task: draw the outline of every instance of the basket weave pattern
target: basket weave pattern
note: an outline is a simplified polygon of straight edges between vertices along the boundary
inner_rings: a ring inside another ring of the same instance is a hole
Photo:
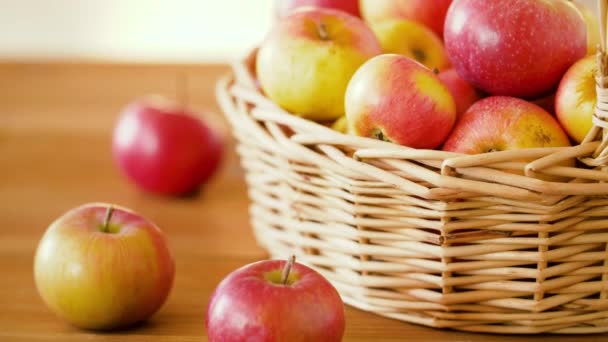
[[[347,304],[391,318],[436,327],[481,332],[508,333],[596,333],[608,331],[608,203],[607,140],[603,139],[608,115],[608,95],[603,77],[598,77],[598,107],[592,131],[582,145],[562,148],[541,148],[470,155],[430,150],[416,150],[372,139],[344,135],[323,126],[286,113],[257,90],[249,67],[251,59],[233,65],[233,76],[218,82],[218,100],[232,126],[249,190],[251,222],[258,242],[274,257],[283,258],[294,252],[301,262],[312,266],[332,282]]]

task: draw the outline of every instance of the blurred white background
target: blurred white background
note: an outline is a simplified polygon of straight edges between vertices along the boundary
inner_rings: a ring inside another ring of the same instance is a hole
[[[248,48],[258,43],[273,24],[273,0],[0,0],[0,59],[39,60],[57,59],[68,60],[105,60],[151,62],[182,62],[186,63],[219,62],[243,56]]]
[[[186,63],[221,62],[240,57],[252,46],[259,42],[272,25],[273,17],[273,0],[0,0],[0,59],[39,60],[59,59],[76,60],[102,60],[152,62],[182,62]],[[596,0],[580,0],[595,9]]]

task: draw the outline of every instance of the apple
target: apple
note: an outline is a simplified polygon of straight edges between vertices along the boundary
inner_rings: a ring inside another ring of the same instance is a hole
[[[394,53],[403,55],[416,60],[430,69],[435,69],[442,70],[449,67],[449,61],[441,40],[433,31],[422,25],[411,20],[399,19],[390,19],[376,23],[371,26],[379,41],[384,53]]]
[[[207,335],[210,341],[286,341],[295,342],[299,341],[336,342],[341,341],[345,329],[344,307],[338,292],[325,278],[311,268],[295,262],[293,257],[287,262],[280,260],[268,260],[252,263],[236,270],[228,275],[215,289],[208,306],[206,320]]]
[[[440,72],[438,75],[439,79],[447,86],[455,101],[457,117],[460,117],[470,106],[481,98],[480,93],[472,86],[458,75],[455,69],[448,69]]]
[[[385,54],[370,59],[354,75],[348,86],[345,102],[349,133],[360,136],[375,138],[411,147],[432,149],[440,145],[450,132],[456,117],[456,109],[454,100],[448,89],[432,71],[412,59],[396,54]]]
[[[556,115],[558,120],[572,139],[579,143],[581,143],[593,125],[592,118],[595,108],[597,99],[595,74],[597,73],[597,65],[596,56],[590,55],[573,64],[562,79],[559,85],[555,100]]]
[[[587,54],[594,54],[600,41],[599,24],[598,25],[597,15],[591,10],[582,2],[579,1],[574,3],[579,10],[583,17],[586,25],[587,41]]]
[[[460,118],[444,145],[442,150],[470,154],[477,154],[486,152],[538,147],[557,147],[570,145],[567,135],[563,131],[558,122],[548,113],[537,105],[518,98],[502,96],[492,96],[480,100],[471,106]]]
[[[445,15],[452,0],[360,0],[360,8],[363,18],[370,23],[376,23],[384,21],[388,19],[406,19],[413,20],[422,24],[434,31],[439,37],[443,37]]]
[[[344,115],[332,123],[331,127],[332,129],[344,134],[348,133],[348,125],[346,116]]]
[[[223,145],[221,137],[210,128],[194,113],[185,108],[160,97],[146,97],[130,103],[122,112],[114,128],[112,145],[115,162],[127,177],[141,188],[148,192],[171,195],[180,195],[189,193],[195,190],[212,176],[218,167],[222,155]]]
[[[319,121],[334,120],[344,114],[344,104],[343,99],[348,82],[360,65],[370,58],[381,53],[381,48],[373,32],[358,18],[337,10],[307,7],[294,11],[277,23],[260,47],[257,58],[257,73],[262,88],[269,98],[288,111],[308,119]]]
[[[529,98],[539,97],[548,93],[555,88],[568,67],[586,54],[586,29],[584,20],[574,5],[565,0],[519,0],[510,2],[479,0],[455,0],[449,9],[446,17],[444,37],[446,50],[452,64],[460,76],[474,86],[490,94]]]
[[[310,6],[340,10],[355,16],[360,17],[359,0],[275,0],[275,8],[278,18],[284,17],[290,12],[295,9],[303,7]]]
[[[35,255],[34,272],[36,286],[44,302],[59,316],[68,322],[80,328],[102,330],[125,327],[147,319],[157,311],[165,301],[171,289],[175,271],[174,262],[163,234],[156,225],[131,210],[114,205],[91,203],[72,209],[54,221],[48,228],[40,241]]]

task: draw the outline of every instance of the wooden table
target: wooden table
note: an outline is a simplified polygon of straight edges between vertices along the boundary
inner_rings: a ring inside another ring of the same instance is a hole
[[[190,107],[201,110],[210,109],[208,117],[228,135],[228,130],[221,117],[214,98],[214,82],[226,70],[226,66],[152,66],[136,65],[32,64],[2,63],[0,67],[0,268],[2,281],[0,288],[0,341],[205,341],[204,317],[209,296],[220,280],[237,267],[266,257],[266,253],[255,244],[248,221],[246,191],[241,171],[230,143],[221,172],[197,196],[186,198],[168,198],[141,193],[113,167],[110,151],[111,128],[120,108],[135,97],[148,93],[175,94],[177,73],[188,74],[188,91]],[[33,255],[38,241],[48,224],[68,209],[92,201],[113,202],[132,208],[156,222],[167,234],[176,262],[176,277],[172,293],[163,308],[146,324],[128,330],[106,333],[93,333],[72,328],[51,314],[36,293],[32,272]],[[433,329],[399,322],[347,307],[345,341],[529,341],[540,337],[524,337],[472,334]],[[580,341],[578,336],[542,336],[548,341]],[[608,335],[587,336],[588,341],[608,340]]]

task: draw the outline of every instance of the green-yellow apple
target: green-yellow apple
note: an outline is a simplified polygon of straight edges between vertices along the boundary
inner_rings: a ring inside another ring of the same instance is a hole
[[[348,133],[348,125],[346,116],[344,115],[336,120],[331,126],[331,128],[341,133],[345,133],[344,134]]]
[[[305,265],[293,263],[293,257],[288,263],[280,260],[266,260],[247,265],[229,274],[215,289],[208,306],[206,318],[207,335],[210,341],[303,342],[339,342],[342,338],[345,326],[344,309],[342,301],[337,291],[323,276]]]
[[[344,114],[344,94],[349,80],[360,65],[370,58],[381,53],[381,48],[374,34],[363,21],[342,11],[320,8],[305,7],[294,11],[277,23],[260,47],[256,62],[258,77],[262,88],[269,98],[288,111],[312,120],[334,120]]]
[[[312,6],[316,7],[329,8],[340,10],[355,16],[360,17],[359,0],[275,0],[275,8],[278,18],[284,17],[291,11],[295,9],[307,6]]]
[[[455,101],[457,116],[461,116],[470,106],[481,98],[480,92],[478,91],[472,86],[458,75],[455,69],[447,69],[449,70],[441,71],[438,75],[439,79],[448,87]]]
[[[514,0],[510,1],[466,0],[455,0],[450,7],[446,16],[444,37],[446,50],[452,65],[458,72],[460,76],[477,88],[489,94],[519,97],[531,99],[545,95],[555,89],[561,78],[570,65],[587,54],[586,27],[582,16],[573,4],[565,0]]]
[[[400,54],[416,60],[430,69],[434,69],[443,70],[449,67],[449,61],[444,49],[442,41],[433,31],[421,24],[411,20],[401,19],[390,19],[370,25],[371,26],[379,41],[384,53],[391,53]]]
[[[384,54],[370,59],[354,75],[348,86],[345,102],[349,133],[360,136],[375,138],[411,147],[432,149],[440,145],[450,132],[456,117],[456,109],[454,100],[448,89],[433,72],[416,61],[401,55],[393,54]]]
[[[587,31],[587,54],[594,54],[600,41],[600,37],[599,26],[596,14],[592,11],[583,3],[579,1],[576,1],[575,4],[581,13],[584,19],[586,25]]]
[[[443,37],[444,23],[445,17],[452,0],[360,0],[360,8],[363,18],[370,23],[375,23],[390,19],[408,19],[413,20],[422,24],[433,30],[439,37]]]
[[[557,147],[570,145],[569,139],[555,119],[548,113],[537,105],[518,98],[502,96],[492,96],[480,100],[475,103],[462,115],[444,145],[443,150],[469,154],[477,154],[486,152],[538,147]]]
[[[136,213],[125,208],[105,204],[93,203],[74,208],[57,219],[48,227],[39,244],[35,255],[34,272],[36,286],[44,302],[59,316],[77,327],[103,330],[128,326],[146,319],[156,312],[164,302],[171,290],[174,274],[174,262],[163,234],[157,226]]]
[[[573,64],[562,79],[559,85],[555,100],[555,109],[558,120],[572,139],[580,143],[592,127],[592,117],[596,103],[595,75],[597,70],[596,58],[594,55],[590,55]]]

